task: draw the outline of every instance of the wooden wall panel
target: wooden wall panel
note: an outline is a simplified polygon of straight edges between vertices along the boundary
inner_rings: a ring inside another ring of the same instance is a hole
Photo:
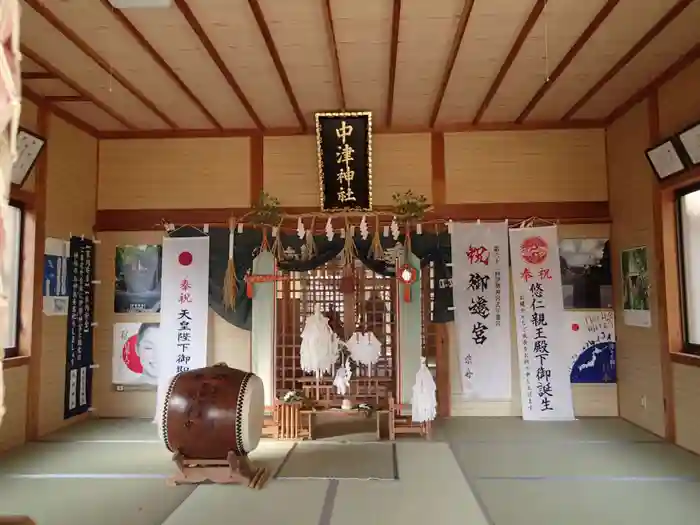
[[[607,191],[604,130],[587,130],[451,133],[445,135],[446,190],[448,203],[541,202],[574,201],[607,201]]]
[[[695,62],[673,79],[659,89],[659,120],[660,134],[664,138],[674,133],[678,132],[700,120],[700,60]]]
[[[116,247],[120,245],[153,244],[162,244],[163,233],[155,231],[146,232],[104,232],[99,235],[100,242],[96,254],[96,279],[103,283],[96,288],[95,316],[99,324],[95,331],[95,362],[100,366],[95,371],[93,383],[93,402],[96,414],[101,417],[134,417],[153,418],[156,404],[155,391],[132,391],[118,392],[112,388],[112,374],[113,330],[114,323],[127,322],[159,322],[160,314],[114,314],[115,271],[114,266]],[[250,370],[250,333],[235,327],[225,321],[210,310],[208,329],[210,354],[209,359],[210,364],[223,361],[233,367]]]
[[[660,88],[658,94],[659,124],[661,137],[665,138],[700,120],[700,61],[696,61],[676,77]],[[700,420],[698,416],[698,405],[700,401],[700,368],[674,362],[672,366],[672,381],[675,406],[676,442],[680,445],[700,454]],[[665,260],[666,267],[676,263],[672,260]],[[673,327],[669,326],[669,331],[673,332]],[[667,283],[668,287],[675,283]]]
[[[248,138],[210,138],[206,139],[168,139],[106,140],[100,142],[100,165],[98,199],[98,209],[195,208],[225,208],[249,205],[249,180],[250,163]]]
[[[36,104],[26,99],[22,100],[21,110],[20,125],[35,133],[39,130],[37,128],[38,120],[38,108]]]
[[[617,322],[617,341],[618,385],[621,416],[661,436],[665,434],[664,402],[660,352],[659,315],[655,268],[656,260],[654,232],[653,191],[656,181],[643,153],[649,144],[649,118],[646,100],[610,126],[607,132],[607,144],[611,215],[613,219],[613,281],[616,285],[615,311],[617,319],[622,320],[621,275],[620,259],[622,250],[642,246],[647,247],[650,276],[650,302],[652,327],[648,328],[627,326],[622,322]]]
[[[14,368],[4,370],[5,399],[6,411],[0,429],[0,452],[22,444],[25,442],[25,423],[27,415],[28,367],[26,365]]]
[[[300,136],[296,137],[265,137],[263,145],[263,189],[279,200],[282,206],[320,206],[319,191],[319,180],[317,164],[316,141],[314,136]]]
[[[430,134],[420,134],[388,135],[375,135],[373,139],[373,205],[393,205],[392,194],[397,193],[403,193],[410,189],[416,194],[422,194],[431,202],[433,201],[431,175],[432,171],[431,154],[431,141]]]
[[[412,189],[414,193],[423,194],[431,201],[431,175],[430,134],[410,134],[392,135],[382,134],[373,136],[373,205],[392,205],[392,194]],[[299,137],[269,137],[264,139],[264,187],[267,192],[279,199],[283,206],[319,206],[319,180],[315,137],[301,136]]]
[[[465,401],[460,394],[461,382],[459,367],[459,350],[454,323],[448,323],[448,336],[450,344],[450,358],[451,380],[453,392],[451,405],[452,409],[451,416],[521,416],[520,380],[518,362],[516,323],[513,301],[511,301],[511,316],[512,320],[511,335],[512,377],[512,397],[510,401],[494,402]],[[572,386],[575,415],[582,417],[605,417],[618,415],[617,384],[581,384]],[[609,238],[611,232],[609,224],[582,224],[580,225],[563,225],[559,227],[559,238]]]
[[[97,176],[97,140],[53,115],[50,120],[47,177],[46,236],[68,240],[70,234],[91,236],[95,217],[95,192]],[[63,420],[63,402],[65,378],[66,346],[66,316],[44,316],[42,322],[42,351],[40,363],[39,436],[81,419]]]
[[[698,418],[698,404],[700,400],[700,368],[677,364],[672,364],[676,419],[676,441],[679,445],[700,455],[700,418]]]

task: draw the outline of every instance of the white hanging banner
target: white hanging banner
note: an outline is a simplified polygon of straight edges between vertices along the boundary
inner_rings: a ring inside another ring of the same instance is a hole
[[[511,334],[508,262],[508,225],[503,222],[486,224],[454,223],[451,237],[453,296],[457,339],[459,346],[460,370],[463,394],[469,398],[484,400],[511,400]]]
[[[523,420],[574,420],[572,395],[569,373],[571,357],[566,348],[563,327],[566,321],[563,304],[557,229],[555,225],[546,227],[510,229],[510,248],[519,360]]]
[[[207,366],[208,289],[210,240],[207,236],[191,238],[163,238],[160,331],[160,344],[158,348],[158,395],[159,403],[164,400],[170,380],[178,373]]]

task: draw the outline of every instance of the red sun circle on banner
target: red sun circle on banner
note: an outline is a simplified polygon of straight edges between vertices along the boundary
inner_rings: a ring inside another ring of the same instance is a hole
[[[179,254],[178,259],[179,264],[183,266],[189,266],[193,261],[193,257],[190,251],[184,251]]]
[[[548,253],[548,243],[541,237],[537,236],[527,238],[521,243],[520,250],[522,259],[526,262],[532,264],[541,264],[546,260]]]
[[[579,331],[580,327],[579,324],[575,323],[571,325],[572,331],[576,332]]]

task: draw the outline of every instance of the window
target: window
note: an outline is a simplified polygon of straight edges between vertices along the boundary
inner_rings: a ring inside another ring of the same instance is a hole
[[[15,357],[19,354],[18,344],[20,279],[20,269],[21,261],[23,216],[22,209],[11,201],[7,211],[6,222],[7,242],[4,248],[3,262],[8,280],[6,284],[5,293],[7,297],[7,311],[2,313],[0,317],[7,324],[0,332],[5,353],[5,357]]]
[[[681,287],[683,306],[683,328],[685,348],[684,352],[700,354],[700,187],[697,186],[678,194],[678,200],[679,248]]]

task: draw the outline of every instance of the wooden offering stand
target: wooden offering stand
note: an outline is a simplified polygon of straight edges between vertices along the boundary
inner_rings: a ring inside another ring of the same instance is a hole
[[[177,451],[173,456],[173,461],[178,468],[178,473],[168,479],[168,484],[172,486],[187,484],[211,483],[218,484],[247,484],[248,488],[262,489],[269,478],[269,471],[265,468],[255,468],[250,461],[247,456],[238,456],[231,450],[227,456],[226,460],[198,459],[186,458]]]
[[[416,434],[428,440],[432,440],[432,422],[414,423],[410,415],[405,415],[402,413],[411,409],[410,405],[396,403],[393,396],[389,395],[389,408],[388,412],[389,418],[389,438],[392,442],[396,439],[396,435],[403,434]]]

